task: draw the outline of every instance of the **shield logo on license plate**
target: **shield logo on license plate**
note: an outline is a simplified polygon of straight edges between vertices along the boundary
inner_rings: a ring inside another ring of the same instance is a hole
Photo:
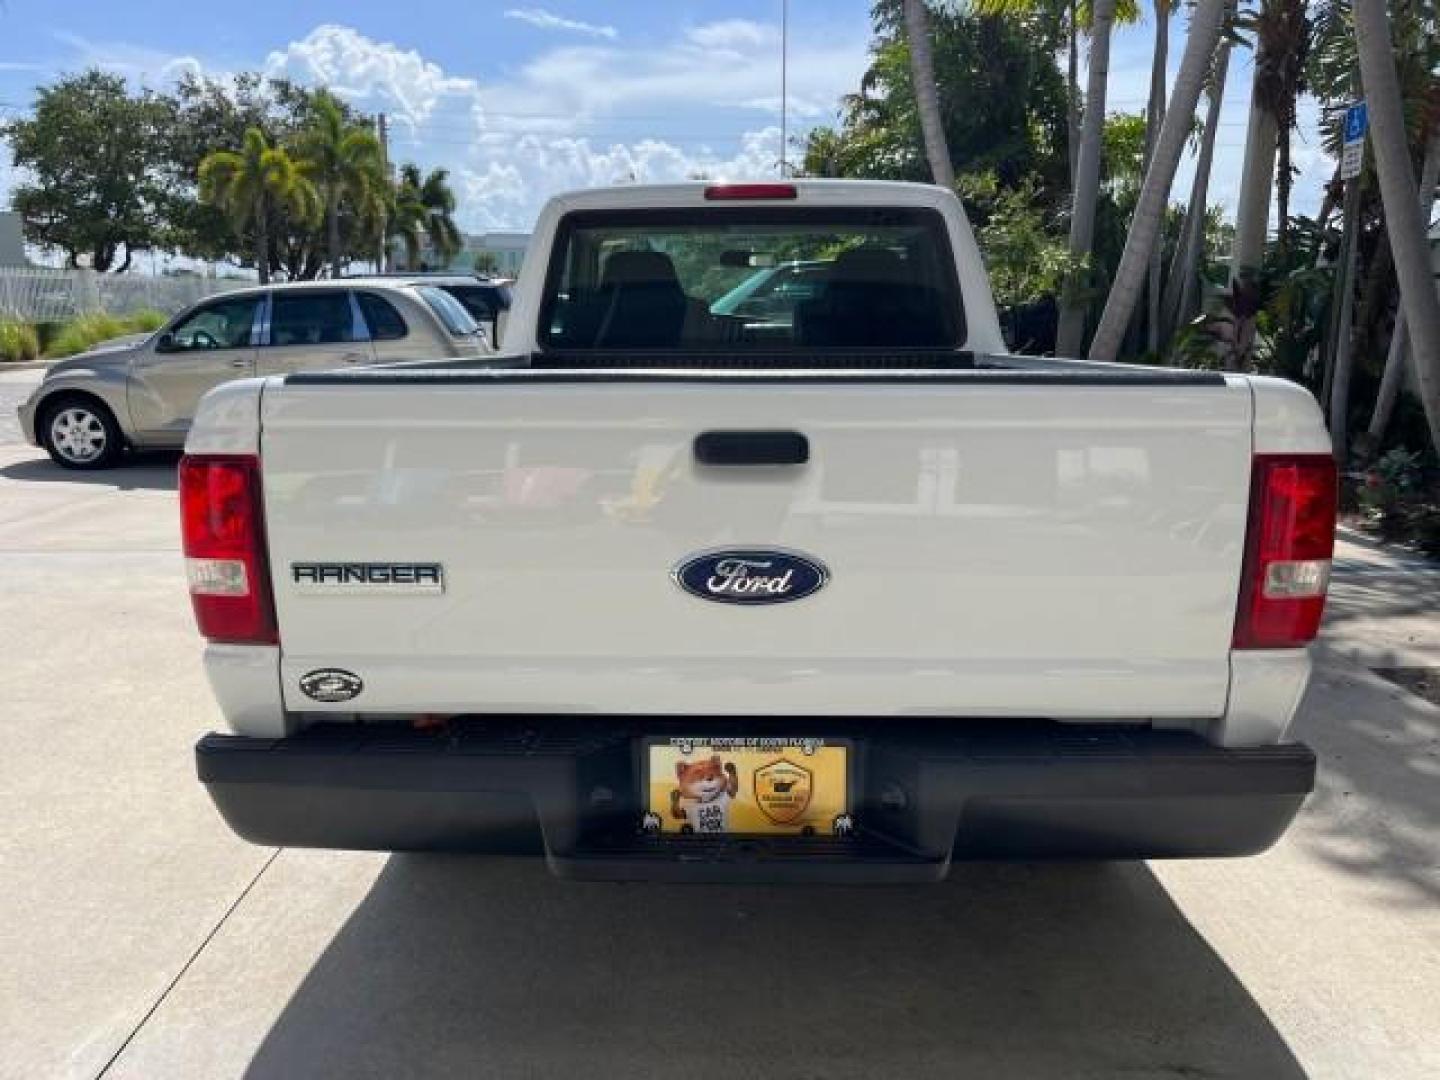
[[[813,785],[811,771],[782,758],[756,770],[752,779],[755,801],[762,813],[774,823],[782,825],[794,823],[804,814],[811,801]]]

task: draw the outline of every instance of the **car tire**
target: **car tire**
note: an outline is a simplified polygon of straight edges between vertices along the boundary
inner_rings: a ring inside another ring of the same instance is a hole
[[[39,428],[41,443],[53,461],[65,468],[79,470],[94,470],[107,468],[114,464],[124,449],[124,436],[111,411],[101,402],[89,396],[67,396],[46,405],[41,414]]]

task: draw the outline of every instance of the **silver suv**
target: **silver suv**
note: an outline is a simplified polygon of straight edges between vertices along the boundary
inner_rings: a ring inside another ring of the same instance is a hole
[[[18,409],[22,428],[30,443],[43,446],[57,463],[71,469],[96,469],[111,466],[126,447],[181,446],[201,397],[215,385],[238,378],[397,360],[488,355],[490,348],[483,330],[455,298],[434,285],[342,280],[243,289],[207,299],[182,312],[151,336],[119,339],[53,365],[35,391]]]

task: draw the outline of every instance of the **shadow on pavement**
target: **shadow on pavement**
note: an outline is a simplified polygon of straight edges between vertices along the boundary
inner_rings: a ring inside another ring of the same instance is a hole
[[[173,450],[152,450],[125,454],[113,468],[91,471],[65,469],[45,457],[0,466],[0,477],[15,481],[41,483],[62,483],[112,487],[121,490],[177,490],[177,466],[182,452],[178,448]]]
[[[1353,575],[1339,576],[1332,582],[1326,604],[1325,618],[1328,625],[1333,625],[1361,619],[1378,619],[1418,615],[1433,615],[1440,609],[1431,590],[1440,590],[1440,584],[1434,578],[1416,574],[1401,573],[1391,577]]]
[[[535,862],[396,855],[308,975],[254,1056],[248,1077],[341,1076],[828,1077],[1303,1077],[1300,1065],[1249,993],[1192,927],[1144,864],[977,864],[958,868],[949,884],[919,889],[786,889],[558,884]]]
[[[1440,901],[1440,874],[1436,873],[1436,838],[1440,829],[1440,710],[1410,691],[1385,682],[1354,664],[1332,658],[1326,649],[1298,711],[1292,736],[1313,745],[1320,763],[1317,789],[1303,810],[1308,843],[1316,855],[1360,878],[1390,902],[1429,908]]]

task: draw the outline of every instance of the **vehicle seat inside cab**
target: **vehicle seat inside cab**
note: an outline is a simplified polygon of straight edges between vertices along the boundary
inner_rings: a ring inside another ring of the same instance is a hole
[[[838,347],[941,347],[955,343],[947,340],[936,292],[916,281],[906,262],[894,250],[866,245],[841,253],[831,266],[820,295],[797,304],[794,319],[794,337],[796,345]]]

